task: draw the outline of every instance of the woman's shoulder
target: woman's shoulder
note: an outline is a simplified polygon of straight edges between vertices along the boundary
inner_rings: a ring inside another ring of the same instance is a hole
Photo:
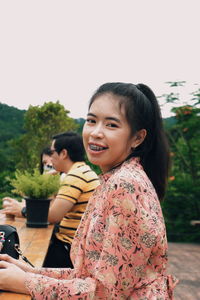
[[[116,170],[116,174],[114,174],[113,179],[118,178],[116,179],[123,180],[131,181],[136,180],[141,180],[142,178],[145,180],[147,176],[143,169],[143,168],[138,158],[131,158],[123,163],[121,166],[121,167]]]
[[[124,162],[120,167],[113,171],[113,173],[108,177],[107,181],[109,188],[109,189],[116,190],[119,188],[123,188],[128,187],[128,191],[133,190],[133,189],[138,191],[138,193],[148,190],[150,190],[154,195],[154,188],[150,180],[144,170],[138,159],[134,158]]]

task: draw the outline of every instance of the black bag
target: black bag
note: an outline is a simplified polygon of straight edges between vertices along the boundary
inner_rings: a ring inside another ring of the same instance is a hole
[[[17,250],[19,247],[19,237],[17,231],[15,227],[10,225],[0,225],[0,253],[3,254],[7,254],[11,256],[16,259],[19,259],[19,254]]]
[[[3,254],[7,254],[16,259],[19,259],[19,256],[26,262],[30,264],[33,268],[34,267],[30,261],[24,256],[23,255],[21,249],[20,251],[20,246],[19,237],[17,231],[15,227],[10,225],[0,225],[0,253]]]

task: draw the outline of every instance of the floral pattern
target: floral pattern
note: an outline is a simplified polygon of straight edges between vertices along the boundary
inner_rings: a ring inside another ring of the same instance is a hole
[[[74,263],[74,269],[37,269],[32,273],[27,273],[26,285],[33,298],[39,300],[47,300],[54,299],[63,300],[71,299],[88,300],[92,299],[99,300],[160,300],[173,299],[173,290],[177,282],[176,278],[166,274],[167,256],[167,242],[164,221],[159,201],[152,185],[139,162],[139,158],[132,158],[101,177],[101,184],[95,191],[88,204],[87,209],[81,221],[72,245],[71,256]]]

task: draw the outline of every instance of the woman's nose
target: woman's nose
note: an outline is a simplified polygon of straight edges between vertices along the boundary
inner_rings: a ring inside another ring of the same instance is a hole
[[[52,166],[52,157],[49,157],[49,161],[48,159],[47,164]]]
[[[100,125],[98,125],[94,127],[91,133],[92,136],[95,137],[99,138],[103,137],[103,133],[102,126]]]

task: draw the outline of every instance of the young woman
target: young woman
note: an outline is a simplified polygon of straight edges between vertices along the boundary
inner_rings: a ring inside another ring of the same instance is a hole
[[[101,184],[95,191],[89,202],[88,206],[76,234],[72,247],[72,258],[74,265],[74,269],[34,269],[5,255],[0,255],[0,289],[16,291],[29,294],[35,299],[132,299],[136,300],[173,299],[173,291],[176,281],[172,276],[166,275],[167,253],[167,243],[165,227],[159,200],[163,199],[167,182],[169,162],[168,148],[163,129],[161,116],[158,104],[154,94],[148,87],[142,84],[137,85],[122,83],[108,83],[101,86],[93,96],[90,102],[88,116],[83,131],[84,144],[89,160],[94,164],[99,165],[102,171]]]
[[[50,147],[45,147],[42,151],[40,155],[40,162],[39,169],[41,174],[51,171],[51,172],[56,171],[53,168],[51,157],[51,151]]]

